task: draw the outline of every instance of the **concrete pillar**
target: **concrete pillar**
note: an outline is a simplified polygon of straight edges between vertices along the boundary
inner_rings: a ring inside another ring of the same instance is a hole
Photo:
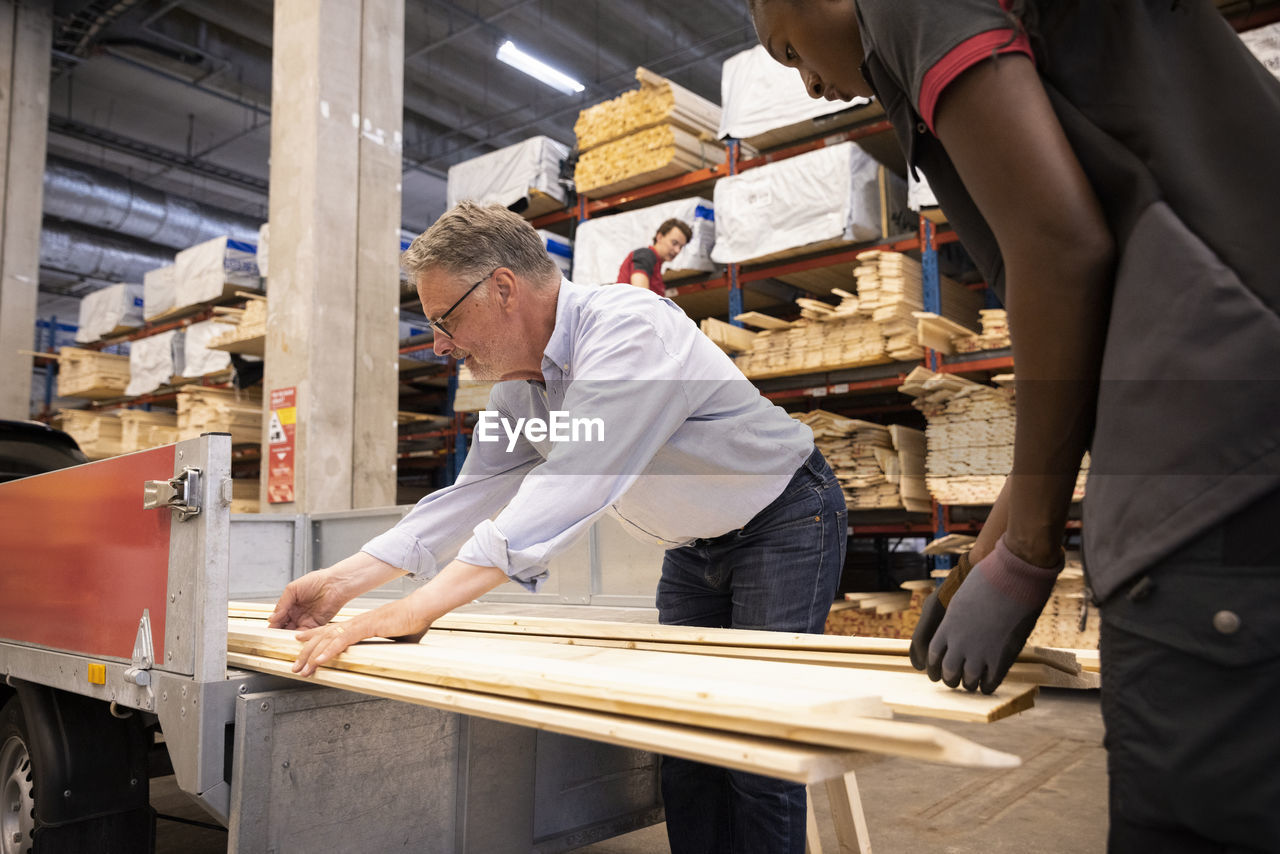
[[[264,381],[263,512],[318,512],[394,504],[397,394],[398,285],[403,39],[403,0],[275,0],[269,218],[271,247],[265,377]]]
[[[51,2],[0,0],[0,418],[25,419],[30,417],[32,358],[20,351],[30,351],[33,345],[37,303],[43,186],[49,95],[49,77],[52,37]]]

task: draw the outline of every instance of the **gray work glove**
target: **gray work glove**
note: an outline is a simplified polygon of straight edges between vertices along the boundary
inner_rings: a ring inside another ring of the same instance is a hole
[[[992,552],[975,566],[953,597],[929,644],[926,671],[931,681],[941,680],[952,689],[962,684],[966,691],[994,692],[1022,649],[1051,592],[1064,560],[1049,568],[1035,566],[1014,555],[1007,547],[1002,537]]]
[[[969,553],[963,553],[956,566],[949,572],[941,585],[937,586],[925,600],[922,606],[921,617],[914,631],[909,649],[909,658],[914,668],[921,671],[926,669],[929,645],[940,624],[953,597],[972,569]]]

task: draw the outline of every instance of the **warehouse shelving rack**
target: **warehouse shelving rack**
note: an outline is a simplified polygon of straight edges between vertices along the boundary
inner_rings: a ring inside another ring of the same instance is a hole
[[[856,255],[873,249],[919,253],[922,266],[925,310],[940,313],[941,304],[937,252],[940,245],[959,241],[956,233],[920,216],[917,231],[779,261],[756,264],[727,264],[722,273],[669,283],[668,295],[687,309],[690,296],[725,291],[722,313],[731,324],[742,325],[735,317],[744,311],[744,285],[856,262]],[[724,162],[621,193],[594,199],[579,197],[575,205],[531,220],[535,228],[549,228],[568,222],[575,224],[600,214],[697,193],[722,178],[819,149],[850,141],[862,143],[892,132],[891,125],[885,118],[871,118],[847,129],[791,145],[751,158],[741,159],[739,140],[726,140]],[[831,372],[819,372],[754,381],[765,396],[780,403],[893,391],[919,362],[909,361]],[[981,525],[972,512],[960,513],[935,501],[927,520],[917,514],[851,511],[852,534],[870,537],[920,536],[941,537],[948,533],[974,531]],[[1006,351],[947,358],[928,349],[923,363],[934,371],[981,376],[1012,369],[1012,356]],[[871,415],[912,408],[905,401],[902,405],[846,407],[852,414]],[[948,565],[949,558],[935,558],[935,564]],[[803,296],[804,290],[790,286]]]

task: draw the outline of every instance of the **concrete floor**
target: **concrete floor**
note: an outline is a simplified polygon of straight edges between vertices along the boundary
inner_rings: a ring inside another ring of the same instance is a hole
[[[990,725],[928,721],[978,742],[1022,757],[1023,765],[1011,771],[973,770],[868,754],[856,771],[873,849],[881,854],[1093,854],[1104,851],[1107,830],[1105,757],[1098,693],[1047,689],[1041,692],[1034,710]],[[225,854],[226,831],[160,820],[157,829],[157,854]],[[655,854],[668,851],[664,825],[658,825],[579,849],[588,854]],[[174,786],[172,777],[152,781],[152,802],[160,814],[209,821],[205,814]],[[814,799],[825,852],[839,851],[832,832],[825,792],[818,791]]]

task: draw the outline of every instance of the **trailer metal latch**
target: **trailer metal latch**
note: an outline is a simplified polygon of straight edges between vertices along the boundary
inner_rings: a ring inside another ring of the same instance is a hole
[[[149,686],[151,682],[151,669],[154,665],[154,651],[149,614],[149,609],[144,609],[135,640],[131,661],[131,666],[124,671],[124,678],[131,683],[143,687]]]
[[[166,481],[145,481],[144,486],[144,509],[156,509],[168,507],[177,513],[179,521],[185,521],[201,512],[201,470],[193,467],[184,467],[183,473]]]

